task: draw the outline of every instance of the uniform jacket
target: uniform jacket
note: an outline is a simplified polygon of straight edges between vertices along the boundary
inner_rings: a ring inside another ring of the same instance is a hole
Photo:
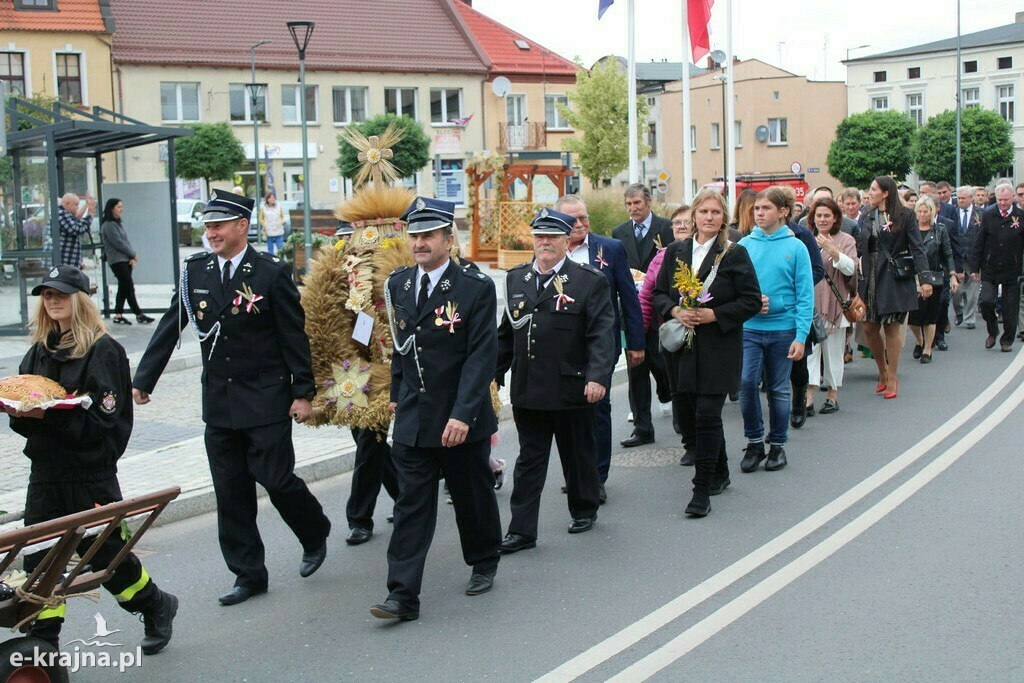
[[[293,400],[304,397],[315,390],[309,342],[304,329],[305,321],[297,290],[291,279],[287,265],[280,258],[248,248],[231,281],[228,295],[224,294],[216,254],[198,253],[186,261],[189,301],[199,329],[205,333],[220,321],[220,335],[210,335],[202,345],[202,380],[203,420],[209,426],[241,430],[291,419],[288,411]],[[152,392],[172,353],[180,332],[189,321],[176,292],[168,310],[161,319],[136,372],[134,386],[144,392]],[[237,305],[240,290],[262,298],[250,306],[244,298]]]
[[[622,242],[626,252],[630,268],[646,272],[657,250],[659,243],[661,248],[667,247],[674,239],[670,220],[652,214],[651,225],[642,241],[638,243],[635,232],[633,220],[629,220],[613,229],[612,237]],[[655,239],[660,236],[660,240]]]
[[[761,310],[761,292],[755,270],[745,248],[734,244],[721,260],[717,274],[708,291],[713,298],[704,306],[715,311],[717,321],[697,326],[692,349],[673,352],[670,366],[675,368],[675,389],[681,393],[722,394],[737,392],[740,388],[743,354],[743,324]],[[667,320],[671,318],[671,310],[679,304],[679,292],[672,285],[679,261],[692,266],[693,238],[669,245],[655,286],[653,301],[655,310]],[[722,247],[715,243],[704,259],[697,276],[703,282],[709,275]]]
[[[923,249],[921,235],[914,212],[901,206],[896,215],[891,219],[896,229],[877,231],[873,228],[874,211],[865,212],[860,219],[861,230],[857,240],[858,255],[861,260],[861,274],[858,286],[860,296],[867,302],[867,290],[871,268],[875,270],[876,286],[875,290],[877,315],[884,315],[917,310],[918,296],[914,278],[899,281],[895,278],[885,252],[880,249],[876,260],[872,252],[875,240],[879,240],[893,258],[901,254],[910,253],[917,273],[929,270],[927,259]]]
[[[69,358],[67,350],[48,351],[42,344],[33,345],[19,366],[19,373],[41,375],[58,382],[70,393],[89,394],[94,401],[89,409],[47,410],[42,419],[10,417],[12,430],[28,438],[23,452],[32,460],[30,480],[34,482],[100,480],[117,474],[116,461],[125,451],[132,431],[133,417],[129,363],[123,347],[108,334],[99,338],[83,358]],[[58,339],[51,336],[51,347],[56,347]]]
[[[613,334],[614,318],[607,279],[591,266],[578,264],[567,258],[556,276],[562,279],[564,295],[572,299],[556,310],[557,288],[552,280],[542,292],[537,292],[537,275],[531,264],[521,264],[506,273],[506,313],[499,326],[496,381],[503,386],[505,373],[511,368],[511,402],[517,407],[541,410],[566,410],[588,406],[584,393],[587,382],[595,382],[609,388],[615,361]],[[512,327],[509,315],[515,322],[532,313],[532,321],[517,330]]]
[[[972,265],[972,272],[980,272],[983,280],[994,283],[1015,282],[1022,273],[1022,252],[1024,252],[1024,212],[1014,203],[1007,218],[1003,219],[996,204],[981,212],[981,224],[979,233],[973,246]]]
[[[441,438],[449,419],[453,418],[470,425],[467,443],[490,437],[498,428],[490,396],[490,386],[497,354],[496,325],[496,294],[493,281],[480,272],[451,261],[420,312],[416,305],[417,288],[415,267],[402,267],[391,274],[386,284],[390,292],[395,325],[395,348],[401,347],[413,334],[416,339],[406,355],[395,353],[392,359],[391,401],[397,403],[393,434],[394,440],[405,445],[423,447],[441,447]],[[456,307],[453,315],[448,315],[448,303]],[[443,324],[457,317],[458,321],[451,325]]]
[[[621,331],[625,330],[626,346],[629,350],[645,350],[645,338],[643,320],[637,290],[629,268],[628,261],[624,246],[619,240],[605,237],[591,233],[588,237],[588,243],[590,254],[590,265],[602,272],[607,279],[615,318],[614,333],[617,349],[620,345]]]

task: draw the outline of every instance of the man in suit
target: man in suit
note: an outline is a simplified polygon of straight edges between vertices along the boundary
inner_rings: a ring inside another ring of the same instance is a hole
[[[990,204],[988,192],[985,187],[975,186],[972,192],[972,197],[975,207],[982,210]]]
[[[624,246],[618,240],[591,234],[586,205],[580,197],[570,194],[559,198],[554,205],[554,209],[572,217],[576,220],[569,237],[567,256],[577,263],[588,264],[599,270],[607,278],[615,321],[613,331],[614,359],[620,356],[622,332],[625,332],[628,366],[633,367],[644,361],[646,339],[636,286],[630,273]],[[611,408],[609,391],[596,407],[597,439],[597,459],[600,483],[599,495],[602,505],[607,499],[605,484],[609,476],[611,453]],[[607,386],[611,386],[609,376]]]
[[[650,208],[651,200],[650,191],[644,184],[630,184],[624,192],[625,204],[630,220],[614,228],[611,236],[623,243],[630,268],[645,273],[657,250],[667,247],[674,239],[670,220],[654,215]],[[632,435],[620,443],[625,447],[633,447],[654,442],[655,436],[652,419],[650,376],[654,377],[657,395],[663,414],[669,412],[671,398],[664,361],[659,348],[658,329],[646,331],[644,360],[628,370],[630,407],[634,418],[634,427]]]
[[[998,328],[996,309],[997,293],[1001,287],[1001,303],[1003,314],[1003,333],[999,341],[1003,352],[1011,351],[1018,324],[1019,298],[1019,280],[1024,260],[1024,212],[1013,202],[1014,193],[1012,184],[999,184],[996,189],[996,205],[985,210],[982,214],[981,228],[975,244],[972,259],[972,278],[981,283],[980,302],[979,307],[987,326],[986,348],[991,348],[995,345]]]
[[[465,563],[473,568],[465,593],[472,596],[491,591],[499,559],[501,527],[490,462],[490,438],[498,429],[489,391],[497,360],[495,285],[486,275],[455,263],[449,255],[453,245],[454,203],[418,197],[401,218],[408,223],[409,244],[417,267],[402,267],[391,274],[384,286],[395,351],[392,361],[391,408],[395,416],[392,455],[399,482],[399,496],[394,508],[394,528],[388,551],[388,599],[370,609],[376,618],[408,621],[418,618],[425,560],[433,535],[437,518],[438,480],[443,475],[451,493]]]
[[[974,189],[969,186],[963,186],[957,189],[957,215],[956,224],[952,232],[958,233],[963,257],[961,269],[956,272],[961,286],[953,299],[956,326],[964,324],[967,329],[975,329],[980,283],[971,277],[970,265],[975,242],[981,226],[981,209],[974,205],[972,194]]]
[[[543,208],[532,221],[535,261],[512,268],[506,275],[506,310],[500,324],[495,380],[503,386],[506,373],[511,369],[510,396],[521,449],[515,465],[511,506],[512,518],[501,546],[503,554],[536,547],[541,495],[548,467],[552,438],[556,442],[566,480],[568,506],[572,520],[568,530],[571,535],[591,530],[597,517],[599,493],[595,431],[595,407],[606,395],[614,363],[614,317],[607,278],[589,264],[579,264],[566,257],[568,241],[576,217]]]
[[[929,195],[937,199],[936,204],[939,217],[955,221],[957,219],[955,206],[949,202],[951,192],[951,188],[948,182],[944,181],[937,183],[929,181],[925,181],[919,184],[919,196]]]
[[[171,355],[180,333],[189,322],[201,343],[203,367],[203,419],[206,424],[205,441],[216,496],[220,546],[228,567],[237,576],[233,589],[219,598],[222,605],[235,605],[267,590],[268,574],[264,561],[264,549],[257,524],[257,482],[267,490],[270,500],[303,547],[299,576],[308,577],[320,567],[326,556],[326,542],[331,526],[319,502],[295,473],[291,420],[301,423],[309,417],[315,388],[309,342],[304,329],[304,314],[287,266],[278,257],[256,252],[247,242],[248,225],[255,200],[215,189],[202,219],[214,253],[200,252],[185,261],[179,287],[152,338],[135,374],[133,395],[137,404],[146,404]]]

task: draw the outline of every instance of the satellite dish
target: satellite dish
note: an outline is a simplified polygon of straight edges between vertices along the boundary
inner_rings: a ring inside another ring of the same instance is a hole
[[[755,135],[756,139],[760,142],[766,142],[769,138],[770,133],[769,128],[765,125],[759,125],[755,130]]]
[[[496,97],[503,97],[508,94],[511,88],[511,82],[507,77],[499,76],[492,81],[492,91]]]
[[[721,65],[726,61],[727,56],[725,52],[721,50],[714,50],[709,54],[710,59],[715,63]]]

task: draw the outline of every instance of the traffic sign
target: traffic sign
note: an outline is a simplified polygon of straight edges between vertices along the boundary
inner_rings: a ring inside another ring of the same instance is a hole
[[[793,174],[799,174],[802,169],[801,163],[794,161],[790,167]]]
[[[662,171],[658,174],[657,178],[659,182],[666,183],[670,180],[670,174],[666,171]]]

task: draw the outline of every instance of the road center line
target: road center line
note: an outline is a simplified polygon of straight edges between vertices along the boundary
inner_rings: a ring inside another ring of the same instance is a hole
[[[622,682],[645,680],[684,656],[841,549],[891,512],[947,469],[1003,421],[1024,399],[1024,384],[1016,389],[1006,402],[1000,405],[969,433],[907,481],[859,516],[811,549],[661,647],[609,680]]]
[[[1008,367],[970,403],[933,432],[849,490],[775,538],[671,601],[539,678],[538,682],[551,683],[573,680],[639,642],[796,544],[832,520],[894,477],[937,446],[970,420],[1003,391],[1024,366],[1024,354],[1018,353]]]

